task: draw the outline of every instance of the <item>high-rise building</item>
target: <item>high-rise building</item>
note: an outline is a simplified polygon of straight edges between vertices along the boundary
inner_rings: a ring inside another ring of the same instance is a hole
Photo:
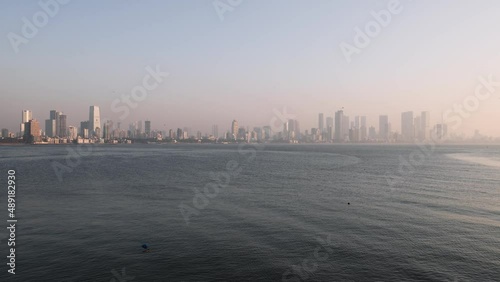
[[[442,140],[442,139],[446,139],[448,133],[448,129],[446,124],[437,124],[434,129],[434,135],[437,139]]]
[[[3,138],[7,138],[9,137],[9,133],[8,129],[3,128],[1,131],[1,134]]]
[[[284,125],[284,138],[287,140],[298,140],[300,137],[300,129],[299,122],[296,120],[289,119]]]
[[[29,110],[23,110],[22,113],[22,120],[20,126],[20,136],[24,136],[25,128],[25,124],[31,120],[32,118],[32,112]]]
[[[80,136],[83,138],[88,138],[89,126],[89,121],[82,121],[80,124]]]
[[[345,130],[344,129],[344,119],[343,110],[340,110],[335,113],[335,141],[337,142],[341,142],[344,140],[343,135]]]
[[[55,117],[56,124],[56,128],[54,134],[56,136],[60,136],[61,132],[60,131],[60,117],[62,114],[62,112],[58,112],[57,110],[54,114],[52,114],[52,110],[51,113],[51,117],[52,115]]]
[[[326,120],[326,129],[327,133],[326,136],[326,140],[330,142],[333,141],[334,137],[334,121],[333,117],[327,117]]]
[[[50,137],[55,137],[56,135],[56,120],[54,119],[49,119],[45,120],[45,136]]]
[[[271,126],[265,126],[263,127],[264,135],[264,139],[266,140],[270,140],[272,137],[272,130]]]
[[[137,122],[137,135],[140,137],[142,137],[143,132],[144,134],[143,128],[143,124],[142,120],[141,120]]]
[[[321,113],[319,115],[319,121],[318,123],[320,132],[324,132],[325,128],[324,127],[324,115],[325,114]]]
[[[430,112],[426,111],[423,111],[420,116],[421,128],[420,130],[422,135],[422,139],[425,140],[429,140],[430,138]]]
[[[67,120],[67,116],[62,114],[58,116],[58,130],[57,130],[59,134],[57,135],[60,137],[68,137]]]
[[[96,136],[99,137],[101,135],[96,133],[100,132],[101,125],[100,118],[100,110],[98,106],[90,106],[89,113],[89,135],[92,137]],[[99,131],[96,130],[99,129]]]
[[[239,128],[238,131],[237,135],[237,139],[246,139],[246,135],[247,131],[246,132],[245,128]]]
[[[213,125],[212,128],[212,135],[217,139],[219,138],[219,134],[218,125]]]
[[[401,115],[401,132],[403,140],[407,142],[412,142],[414,138],[414,118],[412,110],[407,112],[403,112]]]
[[[103,127],[102,131],[103,133],[103,137],[105,140],[109,140],[111,136],[111,132],[109,131],[111,131],[109,125],[109,123],[105,122],[104,124],[103,122]]]
[[[326,128],[331,127],[329,126],[334,127],[334,118],[332,117],[327,117],[326,120]]]
[[[237,139],[238,133],[239,128],[238,123],[236,120],[233,120],[231,128],[231,132],[233,139]]]
[[[380,115],[379,118],[379,136],[380,140],[384,141],[388,141],[389,137],[389,125],[388,116],[386,115]]]
[[[23,138],[27,143],[37,142],[41,141],[40,127],[38,121],[34,119],[32,119],[25,123],[24,128],[24,134]]]
[[[342,139],[345,140],[349,135],[350,123],[349,116],[344,115],[343,118],[343,125],[342,129],[343,129],[342,135]]]
[[[76,127],[72,126],[69,126],[69,132],[68,137],[72,140],[76,140],[78,135],[78,131]]]
[[[333,141],[334,137],[334,133],[333,126],[329,125],[327,127],[327,136],[326,141],[330,142]]]
[[[52,120],[56,120],[57,118],[57,111],[55,110],[51,110],[50,113],[50,117],[48,117]]]
[[[145,122],[145,133],[148,138],[152,137],[150,136],[151,134],[151,121],[147,120]]]
[[[361,116],[361,120],[360,135],[360,140],[362,141],[366,141],[367,139],[367,129],[366,116]]]

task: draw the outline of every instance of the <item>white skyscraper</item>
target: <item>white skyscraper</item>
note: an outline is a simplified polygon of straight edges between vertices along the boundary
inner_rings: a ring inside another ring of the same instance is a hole
[[[96,133],[100,133],[101,131],[100,114],[99,107],[97,106],[90,106],[89,117],[89,135],[92,136],[96,135]]]
[[[379,137],[381,141],[388,141],[389,138],[390,126],[387,115],[380,115],[379,118]]]
[[[340,110],[335,113],[335,141],[338,142],[342,142],[344,139],[344,117],[343,112],[344,111]]]
[[[430,124],[430,112],[426,111],[423,111],[421,114],[420,118],[421,128],[421,133],[424,140],[428,140],[430,136],[430,129],[431,131]]]
[[[318,125],[318,129],[319,129],[321,133],[323,133],[325,129],[324,126],[324,114],[322,113],[320,113],[318,118],[319,120]]]
[[[410,111],[402,113],[401,118],[401,133],[404,141],[409,142],[413,141],[414,135],[414,119],[413,112]]]

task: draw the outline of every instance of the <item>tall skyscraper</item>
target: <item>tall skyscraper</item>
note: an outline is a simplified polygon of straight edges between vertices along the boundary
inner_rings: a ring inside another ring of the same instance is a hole
[[[88,138],[89,132],[89,121],[82,121],[80,124],[80,136],[83,138]]]
[[[430,112],[426,111],[423,111],[420,116],[421,128],[420,130],[422,135],[422,139],[425,140],[429,140],[430,138],[430,129],[431,131],[430,124]]]
[[[272,138],[272,134],[273,134],[271,126],[265,126],[263,127],[264,135],[264,139],[266,140],[270,140]]]
[[[54,119],[49,119],[45,120],[45,135],[48,137],[54,137],[56,134],[56,120]]]
[[[412,110],[407,112],[403,112],[401,116],[401,133],[404,141],[408,142],[412,142],[414,138],[414,118]]]
[[[212,134],[215,138],[219,138],[219,134],[218,125],[213,125],[212,128]]]
[[[343,110],[340,110],[335,113],[335,141],[337,142],[341,142],[344,140],[343,136],[344,132],[344,119]]]
[[[437,124],[434,128],[434,136],[438,139],[440,140],[445,139],[447,138],[448,130],[447,125],[445,124]]]
[[[362,141],[366,141],[367,139],[367,129],[366,116],[361,116],[361,120],[360,135],[360,140]]]
[[[349,116],[344,115],[343,118],[343,125],[342,130],[343,128],[342,136],[343,141],[345,138],[349,136],[350,127],[350,123]]]
[[[299,122],[296,120],[291,119],[287,122],[285,123],[284,128],[284,136],[286,139],[287,140],[296,140],[300,138],[300,129]]]
[[[56,136],[60,136],[61,132],[60,131],[60,117],[62,114],[62,112],[55,111],[55,112],[53,115],[51,110],[51,117],[54,116],[55,118],[56,128],[54,134]]]
[[[145,133],[148,138],[152,137],[150,136],[151,134],[151,121],[147,120],[145,122]]]
[[[32,118],[32,112],[29,110],[23,110],[22,113],[22,120],[20,126],[20,136],[24,136],[25,130],[25,124],[31,120]]]
[[[389,125],[388,116],[386,115],[380,115],[379,118],[379,136],[380,140],[384,141],[388,141],[389,137]]]
[[[95,136],[100,137],[98,133],[96,132],[100,132],[101,127],[100,118],[100,110],[98,106],[90,106],[89,115],[89,135],[91,136]]]
[[[331,127],[329,126],[334,127],[334,118],[332,117],[327,117],[326,120],[326,128]]]
[[[237,139],[238,133],[239,128],[238,123],[236,120],[233,120],[231,127],[231,133],[233,137],[233,139]]]
[[[68,137],[67,117],[67,116],[62,114],[58,116],[58,136],[61,137]]]
[[[332,141],[334,138],[334,118],[332,117],[327,117],[326,120],[326,126],[327,136],[326,140],[328,141]]]
[[[324,115],[325,114],[321,113],[319,115],[319,119],[318,126],[320,127],[318,127],[321,133],[323,133],[325,129],[324,126]]]
[[[69,126],[69,127],[68,137],[72,140],[78,139],[77,138],[78,132],[76,127],[72,126]]]
[[[50,117],[48,117],[52,120],[56,120],[57,118],[57,111],[55,110],[51,110],[50,113]]]
[[[141,120],[137,122],[137,132],[138,136],[142,136],[143,132],[144,134],[143,128],[143,124],[142,120]]]
[[[23,138],[27,143],[37,142],[41,141],[40,128],[38,121],[34,119],[32,119],[25,123],[24,129],[25,129]]]

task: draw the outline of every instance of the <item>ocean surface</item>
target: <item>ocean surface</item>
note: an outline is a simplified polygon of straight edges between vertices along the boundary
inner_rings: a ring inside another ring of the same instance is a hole
[[[18,220],[16,231],[16,275],[7,274],[7,230],[2,227],[0,250],[4,262],[0,264],[0,281],[308,281],[500,281],[500,146],[472,146],[358,145],[213,145],[94,145],[79,147],[72,145],[0,146],[0,164],[3,187],[0,191],[1,217],[7,220],[7,169],[16,170],[16,211]],[[142,244],[149,244],[150,252],[143,253]]]

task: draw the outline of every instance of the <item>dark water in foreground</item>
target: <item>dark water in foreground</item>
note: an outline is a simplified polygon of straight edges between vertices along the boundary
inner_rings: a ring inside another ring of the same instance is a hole
[[[0,216],[7,219],[6,189],[7,169],[16,169],[18,214],[16,276],[7,275],[6,229],[2,228],[0,281],[354,281],[500,281],[500,146],[441,146],[422,158],[416,146],[349,145],[268,145],[256,151],[246,146],[241,153],[234,145],[119,145],[115,146],[94,146],[88,156],[67,160],[69,146],[44,146],[0,147],[0,162],[2,185]],[[59,180],[52,166],[56,162],[75,165],[71,170],[63,171]],[[151,253],[142,253],[141,243],[150,243]],[[399,158],[408,159],[415,165],[413,170]],[[208,187],[208,197],[203,196],[204,187]],[[228,167],[233,173],[227,178]]]

